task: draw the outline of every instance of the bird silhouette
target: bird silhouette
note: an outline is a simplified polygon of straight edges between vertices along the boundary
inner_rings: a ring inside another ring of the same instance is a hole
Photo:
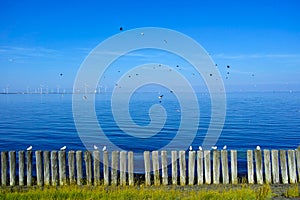
[[[107,151],[105,150],[107,149],[105,145],[102,150],[103,151]]]
[[[66,150],[66,148],[68,147],[64,146],[59,149],[61,150]]]

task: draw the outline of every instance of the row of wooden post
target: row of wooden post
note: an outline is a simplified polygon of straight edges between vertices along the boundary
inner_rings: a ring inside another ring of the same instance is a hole
[[[298,150],[267,150],[254,150],[254,160],[253,157],[253,151],[248,149],[247,154],[247,163],[248,179],[248,183],[255,183],[255,176],[256,178],[256,183],[260,184],[267,183],[285,183],[283,184],[300,182],[300,151]],[[255,164],[255,173],[254,175],[254,162]],[[298,173],[298,179],[296,178]]]
[[[204,151],[188,151],[188,170],[187,172],[186,159],[186,151],[179,151],[179,155],[177,151],[171,151],[171,183],[177,185],[178,183],[178,171],[179,173],[179,185],[210,184],[212,183],[217,184],[221,183],[220,176],[220,169],[222,169],[222,183],[226,184],[230,183],[228,160],[228,151],[224,150],[220,151],[213,151],[213,165],[211,169],[211,151],[208,150]],[[167,151],[161,151],[161,176],[160,174],[159,155],[159,151],[152,151],[152,163],[153,169],[151,170],[150,158],[150,154],[149,150],[144,152],[145,174],[145,185],[151,185],[151,171],[153,171],[154,179],[154,185],[161,185],[159,184],[167,185],[169,184],[168,169],[167,155]],[[237,168],[237,150],[230,150],[231,166],[231,183],[236,184],[238,183]],[[177,162],[179,159],[179,164]],[[210,175],[213,174],[213,177]]]
[[[134,185],[134,153],[130,151],[113,151],[111,154],[111,162],[109,162],[109,152],[103,151],[102,167],[100,167],[100,151],[95,151],[91,152],[85,151],[82,157],[83,151],[35,151],[36,175],[36,184],[40,186],[45,185],[56,185],[77,184],[98,185],[102,183],[102,179],[104,185]],[[186,159],[186,151],[171,151],[171,163],[168,163],[168,151],[161,151],[159,156],[159,151],[144,151],[145,185],[159,185],[178,184],[183,185],[217,184],[221,183],[226,184],[230,183],[234,184],[238,184],[238,173],[237,150],[230,150],[230,165],[229,167],[228,150],[223,150],[219,151],[213,150],[211,163],[211,151],[207,150],[202,151],[188,151],[188,159]],[[253,157],[253,150],[247,150],[247,174],[248,184],[256,183],[260,184],[267,183],[293,183],[300,182],[300,154],[298,150],[262,150],[254,150],[254,160]],[[8,152],[1,152],[1,183],[3,186],[8,184],[12,186],[17,185],[17,177],[19,186],[25,185],[29,186],[33,185],[33,151],[18,151],[18,177],[17,175],[17,164],[15,151]],[[85,176],[83,173],[83,159],[85,164]],[[170,164],[171,172],[167,171]]]

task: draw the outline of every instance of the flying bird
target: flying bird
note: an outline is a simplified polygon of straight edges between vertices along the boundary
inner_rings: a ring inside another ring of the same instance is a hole
[[[229,64],[228,66],[227,64],[227,68],[230,68]]]
[[[107,151],[105,150],[107,149],[105,145],[102,150],[103,151]]]
[[[32,148],[34,147],[30,146],[25,150],[29,151],[33,149]]]
[[[119,30],[122,31],[123,31],[123,27],[120,27]]]
[[[162,99],[164,95],[161,95],[157,98]]]
[[[66,148],[68,147],[64,146],[59,149],[61,150],[66,150]]]
[[[63,76],[62,72],[61,74],[60,72],[60,76]]]

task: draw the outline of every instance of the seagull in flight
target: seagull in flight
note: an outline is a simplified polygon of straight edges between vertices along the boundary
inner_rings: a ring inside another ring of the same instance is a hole
[[[107,151],[105,150],[107,149],[105,145],[102,150],[103,151]]]
[[[34,147],[30,146],[25,150],[29,151],[33,149],[32,148]]]
[[[61,150],[66,150],[66,148],[68,147],[64,146],[59,149]]]
[[[161,95],[157,98],[162,99],[164,95]]]

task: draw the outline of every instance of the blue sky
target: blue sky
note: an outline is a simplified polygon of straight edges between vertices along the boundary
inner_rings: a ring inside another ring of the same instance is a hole
[[[227,91],[300,91],[300,85],[300,2],[296,0],[279,1],[275,0],[271,1],[220,1],[216,0],[208,1],[112,1],[33,1],[1,0],[0,5],[0,93],[7,88],[11,91],[17,91],[36,90],[41,87],[45,89],[54,90],[58,87],[62,89],[71,90],[78,69],[85,58],[92,49],[102,41],[111,36],[118,33],[120,25],[126,30],[142,27],[162,27],[172,29],[183,33],[191,37],[201,44],[209,53],[221,72]],[[226,66],[231,65],[229,72]]]

